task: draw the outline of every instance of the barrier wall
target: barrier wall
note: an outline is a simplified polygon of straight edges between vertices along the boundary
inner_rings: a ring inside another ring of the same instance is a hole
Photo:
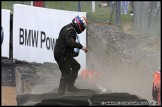
[[[10,33],[10,17],[11,11],[10,10],[2,9],[1,10],[1,57],[8,57],[9,59],[9,47]]]

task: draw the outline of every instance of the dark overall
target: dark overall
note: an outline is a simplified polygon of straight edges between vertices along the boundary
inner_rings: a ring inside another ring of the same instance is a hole
[[[74,48],[78,48],[81,49],[82,47],[82,45],[81,44],[76,42],[76,36],[77,36],[76,32],[71,24],[67,24],[69,25],[64,26],[61,30],[58,38],[56,42],[56,45],[54,51],[54,57],[57,62],[59,66],[59,68],[61,72],[61,77],[59,87],[59,94],[63,94],[67,91],[73,88],[74,88],[74,84],[76,79],[78,75],[78,72],[80,68],[80,65],[73,57],[79,56],[77,55],[79,54],[74,52]]]

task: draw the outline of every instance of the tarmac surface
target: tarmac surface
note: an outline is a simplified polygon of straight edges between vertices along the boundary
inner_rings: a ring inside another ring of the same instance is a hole
[[[117,105],[119,105],[124,101],[131,102],[135,101],[137,105],[138,104],[147,105],[149,104],[147,100],[143,99],[140,98],[135,95],[132,95],[128,93],[116,93],[109,90],[103,92],[103,91],[100,87],[96,86],[96,85],[84,80],[79,75],[78,77],[75,84],[81,90],[78,92],[66,92],[65,95],[61,96],[57,95],[59,81],[60,77],[60,72],[58,68],[57,64],[51,63],[37,64],[39,63],[29,63],[21,61],[12,61],[5,59],[1,62],[2,68],[2,86],[16,87],[16,102],[17,106],[84,106],[103,105],[113,105],[112,103],[108,104],[108,100],[113,102]],[[128,105],[134,105],[132,104],[125,104]],[[141,102],[146,102],[144,103]]]
[[[2,70],[1,75],[1,86],[12,86],[12,87],[16,86],[15,79],[15,73],[14,66],[15,68],[15,63],[10,60],[5,59],[4,58],[2,62],[1,60],[1,72]]]
[[[1,64],[2,66],[2,70],[1,74],[2,84],[1,86],[3,87],[7,86],[8,87],[15,87],[16,89],[16,93],[15,91],[16,97],[16,102],[18,106],[21,105],[34,105],[43,101],[47,99],[53,99],[67,97],[69,98],[76,97],[72,100],[75,100],[77,96],[78,97],[80,102],[82,97],[84,100],[88,98],[87,97],[98,93],[99,91],[99,89],[94,85],[82,80],[82,79],[79,75],[76,81],[76,86],[82,90],[78,93],[67,92],[64,96],[58,96],[57,94],[60,77],[60,72],[58,67],[57,64],[51,63],[46,63],[42,64],[36,63],[31,63],[15,60],[13,61],[7,58],[2,58]],[[7,97],[3,96],[1,97],[5,98]],[[7,94],[9,92],[6,92],[6,96]],[[10,101],[7,102],[10,103]],[[8,99],[3,99],[6,100]]]

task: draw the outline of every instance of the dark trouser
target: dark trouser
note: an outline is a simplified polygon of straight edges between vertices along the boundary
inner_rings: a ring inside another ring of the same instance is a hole
[[[61,77],[59,87],[59,91],[61,91],[65,92],[66,90],[66,88],[71,87],[73,87],[76,79],[78,75],[78,72],[80,68],[80,64],[72,57],[68,56],[69,57],[65,56],[57,57],[55,55],[55,59],[57,62],[61,71]]]

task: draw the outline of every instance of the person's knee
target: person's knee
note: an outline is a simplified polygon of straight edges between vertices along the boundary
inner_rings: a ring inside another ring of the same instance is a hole
[[[78,72],[81,66],[79,65],[81,64],[77,64],[77,66],[76,64],[72,71],[72,76],[71,74],[72,77],[70,78],[76,79],[78,74]]]
[[[78,62],[78,65],[77,63],[75,67],[78,72],[79,70],[81,67],[81,66]]]

